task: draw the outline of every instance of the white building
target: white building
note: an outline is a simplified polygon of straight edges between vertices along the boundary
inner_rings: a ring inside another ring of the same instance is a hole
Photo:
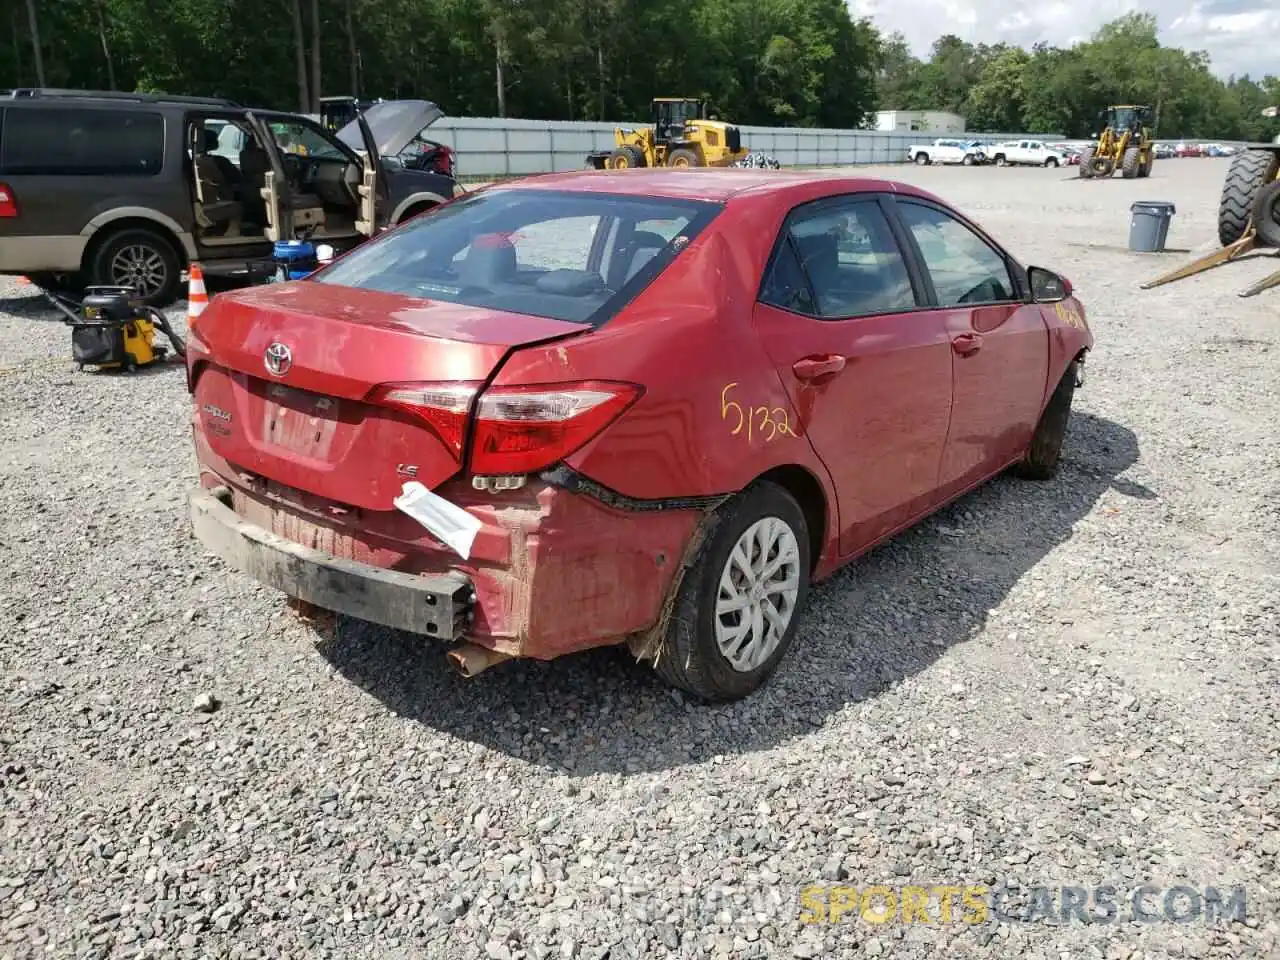
[[[957,134],[965,132],[965,119],[957,114],[943,111],[920,111],[886,110],[877,112],[876,130],[886,132],[917,132],[935,134]]]

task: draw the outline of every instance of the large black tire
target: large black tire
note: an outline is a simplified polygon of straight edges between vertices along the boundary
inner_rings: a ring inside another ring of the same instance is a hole
[[[1121,168],[1122,172],[1122,178],[1127,179],[1133,179],[1137,177],[1139,172],[1141,160],[1141,150],[1137,147],[1128,147],[1125,151],[1122,160]]]
[[[666,165],[669,167],[675,167],[679,168],[700,166],[701,165],[699,156],[697,152],[688,148],[677,148],[669,152],[666,159]]]
[[[119,285],[135,287],[147,305],[157,308],[167,307],[177,300],[181,277],[181,260],[171,241],[158,231],[143,227],[127,227],[97,240],[88,257],[87,272],[89,285]]]
[[[1111,177],[1115,169],[1115,162],[1113,157],[1107,156],[1095,156],[1090,159],[1091,176],[1098,178],[1107,178]]]
[[[639,168],[645,166],[645,161],[643,153],[635,147],[629,146],[623,146],[612,151],[606,163],[608,169],[618,170]]]
[[[791,647],[808,597],[810,569],[809,534],[802,509],[787,491],[774,483],[759,482],[725,504],[709,521],[710,529],[680,584],[655,663],[656,672],[669,683],[703,699],[716,702],[735,700],[749,695],[766,681]],[[784,634],[771,654],[752,670],[738,670],[721,651],[716,640],[717,607],[721,580],[737,542],[753,524],[770,517],[779,519],[788,527],[798,546],[796,567],[798,589]]]
[[[1243,150],[1233,156],[1224,182],[1219,208],[1218,229],[1220,244],[1227,246],[1237,241],[1243,235],[1259,192],[1273,175],[1280,151],[1254,150]]]
[[[1149,177],[1153,167],[1155,158],[1154,150],[1152,149],[1147,152],[1145,160],[1140,163],[1138,174],[1138,178],[1145,178]]]
[[[1085,147],[1081,153],[1078,169],[1078,176],[1083,179],[1093,178],[1093,173],[1092,163],[1095,153],[1095,148],[1091,147]]]
[[[1274,180],[1258,191],[1252,210],[1253,219],[1258,238],[1266,246],[1280,248],[1280,180]]]
[[[1056,475],[1073,399],[1076,381],[1076,367],[1073,362],[1069,367],[1057,386],[1040,418],[1024,458],[1012,467],[1012,472],[1021,477],[1033,480],[1047,480]]]

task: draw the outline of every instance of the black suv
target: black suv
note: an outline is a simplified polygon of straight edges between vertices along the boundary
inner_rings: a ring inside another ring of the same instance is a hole
[[[207,275],[243,273],[251,262],[268,259],[275,239],[308,239],[344,252],[380,230],[464,193],[453,177],[405,161],[420,154],[420,132],[443,113],[429,101],[398,101],[372,124],[360,116],[336,135],[308,116],[245,108],[227,100],[111,92],[23,89],[0,94],[0,274],[22,274],[43,286],[72,288],[85,284],[121,284],[135,287],[151,305],[164,306],[178,298],[184,265],[198,260]]]

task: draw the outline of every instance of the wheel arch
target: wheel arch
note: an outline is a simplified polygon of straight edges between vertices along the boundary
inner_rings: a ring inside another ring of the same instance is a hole
[[[771,468],[758,476],[748,486],[762,482],[773,483],[787,491],[797,502],[805,518],[810,548],[810,575],[816,571],[825,545],[831,537],[828,527],[832,518],[826,492],[821,482],[811,470],[798,464],[783,464]]]
[[[129,229],[144,229],[155,233],[168,243],[177,257],[180,270],[188,266],[192,259],[181,238],[162,221],[150,217],[124,216],[107,221],[90,235],[81,258],[81,272],[88,271],[100,248],[114,236]]]
[[[406,219],[433,207],[447,202],[446,198],[430,191],[418,191],[401,200],[394,209],[390,218],[390,222],[397,225]]]
[[[123,229],[138,227],[155,230],[160,233],[171,243],[183,266],[198,257],[193,236],[175,219],[157,210],[139,206],[122,206],[103,211],[92,218],[81,231],[81,235],[89,238],[86,244],[86,256],[89,249],[102,242],[102,237]]]

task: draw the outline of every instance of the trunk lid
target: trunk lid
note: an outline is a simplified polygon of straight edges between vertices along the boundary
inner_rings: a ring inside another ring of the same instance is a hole
[[[406,411],[370,401],[375,389],[389,383],[476,384],[487,379],[512,348],[589,331],[588,325],[304,281],[269,285],[218,296],[196,325],[199,340],[209,351],[207,359],[190,350],[194,379],[194,400],[199,423],[213,451],[240,472],[360,508],[389,511],[404,482],[413,478],[432,490],[459,472],[460,456],[428,423]]]

